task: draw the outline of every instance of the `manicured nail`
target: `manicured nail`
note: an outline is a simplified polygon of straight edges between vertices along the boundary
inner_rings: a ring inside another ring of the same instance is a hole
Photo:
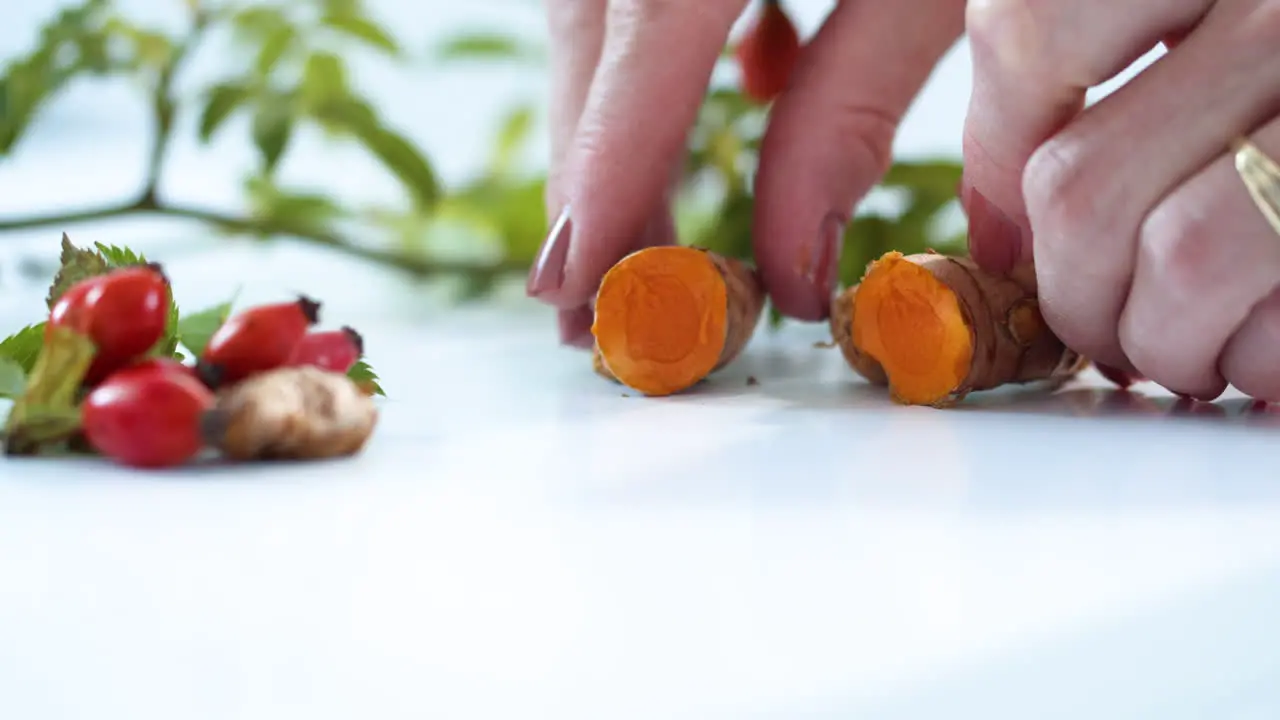
[[[831,213],[825,217],[808,255],[808,263],[804,269],[803,278],[814,286],[819,295],[821,305],[825,313],[830,303],[830,296],[839,278],[839,266],[847,220],[844,216],[838,213]]]
[[[533,298],[559,289],[564,281],[565,267],[573,228],[567,205],[559,216],[545,239],[533,266],[527,284],[527,294]]]
[[[1095,363],[1095,368],[1103,377],[1117,386],[1122,390],[1126,390],[1135,383],[1142,379],[1123,370],[1099,363]]]
[[[961,197],[965,207],[969,225],[968,233],[970,255],[978,265],[992,272],[1008,273],[1019,260],[1022,253],[1023,230],[1019,224],[1005,214],[978,191],[969,185],[962,188]]]
[[[585,305],[571,310],[563,310],[558,313],[558,328],[561,345],[572,347],[590,349],[594,343],[594,336],[591,329],[594,318],[594,314],[589,306]]]

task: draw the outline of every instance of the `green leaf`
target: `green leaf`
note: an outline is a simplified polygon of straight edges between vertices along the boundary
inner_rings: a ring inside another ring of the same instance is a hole
[[[59,268],[51,285],[46,301],[47,306],[51,309],[66,291],[83,280],[105,274],[110,268],[107,262],[98,252],[79,248],[72,244],[67,234],[63,233],[61,241],[61,250],[59,262]]]
[[[195,356],[200,356],[204,351],[212,337],[225,322],[230,315],[233,303],[229,301],[213,307],[183,316],[178,323],[177,333],[182,345]]]
[[[293,45],[296,38],[296,32],[290,24],[282,23],[265,30],[264,36],[256,59],[255,68],[258,77],[266,79],[272,72]]]
[[[543,54],[539,49],[510,36],[496,33],[476,32],[450,38],[437,47],[434,54],[439,61],[474,60],[512,60],[521,59],[526,60],[541,59]]]
[[[348,128],[368,150],[384,164],[401,182],[409,191],[419,209],[429,209],[437,203],[441,194],[439,183],[431,164],[423,154],[409,139],[393,130],[376,123],[363,123],[357,122]]]
[[[25,455],[36,454],[47,444],[64,439],[76,430],[75,413],[78,391],[96,351],[93,343],[89,338],[63,326],[57,326],[50,329],[49,342],[45,344],[26,382],[22,395],[16,399],[5,424],[5,455]]]
[[[30,373],[44,344],[45,323],[37,323],[23,328],[7,338],[0,340],[0,358],[11,362],[19,366],[24,373]]]
[[[302,104],[311,112],[329,102],[334,101],[340,102],[348,96],[349,89],[346,65],[337,54],[322,51],[313,53],[307,58],[300,87]]]
[[[490,162],[490,173],[496,175],[506,174],[514,165],[518,154],[531,133],[536,117],[534,109],[526,105],[514,109],[505,118],[498,132]]]
[[[199,120],[199,138],[204,143],[208,143],[213,136],[226,120],[251,97],[251,91],[247,84],[228,82],[213,86],[208,93]]]
[[[254,117],[252,132],[254,142],[261,156],[264,171],[269,175],[273,173],[286,149],[292,134],[294,120],[289,104],[281,97],[267,98],[260,104]]]
[[[395,57],[400,55],[399,45],[389,32],[369,19],[353,14],[339,14],[335,15],[326,15],[322,20],[322,24]]]
[[[26,382],[26,371],[16,361],[0,356],[0,398],[9,399],[17,399],[24,390]]]
[[[147,264],[147,260],[144,256],[124,247],[104,244],[96,241],[95,246],[98,253],[108,265],[108,269],[113,269]]]
[[[962,163],[946,160],[932,160],[928,161],[898,161],[893,164],[882,179],[880,184],[886,187],[901,187],[917,192],[924,192],[932,196],[955,197],[958,185],[961,179],[963,168]]]
[[[368,363],[362,359],[350,368],[347,374],[350,379],[355,383],[373,394],[385,396],[386,394],[380,384],[378,376]]]

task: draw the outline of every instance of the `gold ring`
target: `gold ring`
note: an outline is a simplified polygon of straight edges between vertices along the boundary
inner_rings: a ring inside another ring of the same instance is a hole
[[[1274,231],[1280,235],[1280,166],[1247,138],[1239,137],[1230,144],[1234,153],[1235,169],[1242,179],[1254,202]]]

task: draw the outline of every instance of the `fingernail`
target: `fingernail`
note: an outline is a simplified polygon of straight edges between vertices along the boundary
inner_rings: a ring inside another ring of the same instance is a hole
[[[573,229],[568,207],[566,206],[553,225],[542,245],[531,270],[526,289],[529,296],[534,297],[559,289],[564,281],[565,266]]]
[[[969,248],[972,259],[980,266],[992,272],[1008,273],[1019,260],[1022,253],[1023,229],[1017,222],[1010,218],[978,191],[970,186],[963,186],[961,195],[968,219]]]
[[[588,349],[594,344],[594,336],[591,329],[594,318],[594,314],[589,306],[585,305],[578,308],[558,312],[558,326],[560,342],[565,346]]]
[[[1106,379],[1119,387],[1120,389],[1125,390],[1141,379],[1123,370],[1099,363],[1095,363],[1096,370]]]
[[[843,246],[843,239],[847,221],[844,215],[837,213],[831,213],[824,218],[814,242],[808,252],[808,261],[803,273],[804,279],[813,285],[819,294],[821,305],[825,313],[829,307],[831,294],[838,280],[839,274],[839,263]]]

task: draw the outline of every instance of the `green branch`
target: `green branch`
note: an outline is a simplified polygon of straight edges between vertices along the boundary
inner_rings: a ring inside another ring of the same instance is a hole
[[[455,275],[478,279],[489,279],[526,272],[528,264],[509,260],[487,263],[443,260],[361,246],[333,233],[289,227],[268,221],[195,207],[158,203],[146,197],[136,201],[69,212],[0,220],[0,232],[33,229],[52,226],[63,227],[69,225],[139,216],[182,218],[200,222],[231,232],[255,235],[274,235],[288,237],[314,246],[328,248],[370,262],[422,278]]]

